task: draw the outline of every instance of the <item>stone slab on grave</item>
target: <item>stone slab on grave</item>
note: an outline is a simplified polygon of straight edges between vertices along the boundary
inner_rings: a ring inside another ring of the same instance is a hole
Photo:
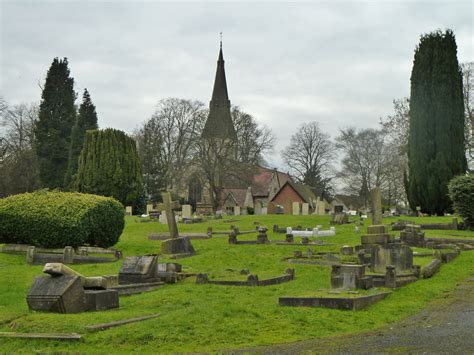
[[[85,293],[81,283],[81,278],[78,276],[58,276],[56,277],[46,276],[35,277],[27,296],[27,303],[30,310],[51,312],[60,313],[77,313],[85,311],[88,309],[85,297]]]
[[[154,282],[161,281],[157,275],[157,269],[158,255],[146,255],[144,256],[134,256],[126,257],[121,268],[119,272],[119,284],[124,284],[143,283]]]
[[[369,295],[365,295],[357,296],[351,295],[335,297],[279,297],[279,305],[284,306],[293,306],[316,307],[322,307],[345,310],[354,310],[352,311],[363,309],[381,300],[390,294],[392,292],[380,292]]]
[[[349,223],[349,215],[345,213],[333,213],[331,219],[331,224],[345,224]]]
[[[85,298],[87,305],[88,310],[94,311],[98,311],[107,310],[113,308],[119,308],[119,291],[112,289],[105,289],[101,290],[85,290]]]
[[[180,237],[166,240],[161,243],[161,253],[166,255],[170,255],[175,254],[191,256],[196,254],[196,253],[189,237]]]
[[[132,206],[126,206],[125,210],[125,214],[128,216],[132,216]]]

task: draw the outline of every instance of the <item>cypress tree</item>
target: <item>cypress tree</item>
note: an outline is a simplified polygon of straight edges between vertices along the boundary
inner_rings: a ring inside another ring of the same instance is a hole
[[[85,133],[88,130],[94,130],[98,128],[98,120],[95,106],[92,102],[88,90],[84,88],[83,98],[76,121],[71,133],[71,142],[69,151],[68,168],[66,173],[64,186],[67,188],[73,187],[71,185],[74,180],[74,176],[77,172],[78,158],[82,149],[84,141]]]
[[[130,205],[137,207],[140,205],[143,192],[141,168],[140,161],[134,140],[122,131],[109,128],[104,130],[90,130],[86,132],[84,143],[78,162],[77,176],[75,180],[75,188],[80,192],[96,194],[106,196],[110,196],[115,198],[125,205]]]
[[[75,122],[76,115],[75,100],[76,96],[73,88],[74,80],[70,75],[67,58],[60,60],[56,57],[48,70],[40,104],[39,118],[35,129],[36,149],[38,159],[40,178],[42,186],[50,188],[62,188],[64,183],[64,177],[67,169],[71,135],[71,129]]]
[[[422,212],[432,214],[442,214],[451,208],[447,187],[450,179],[466,171],[466,160],[464,152],[464,108],[462,86],[462,76],[457,57],[457,48],[454,34],[450,29],[444,33],[437,31],[422,36],[419,44],[415,51],[414,62],[411,77],[410,117],[408,148],[409,167],[408,186],[408,198],[412,209],[419,205]]]

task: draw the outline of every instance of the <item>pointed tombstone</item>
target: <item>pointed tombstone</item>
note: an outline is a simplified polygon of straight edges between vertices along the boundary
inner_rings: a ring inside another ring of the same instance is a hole
[[[383,223],[382,218],[382,201],[380,189],[379,187],[376,187],[371,190],[372,208],[372,217],[373,219],[372,224],[375,225],[379,225]]]
[[[158,204],[157,208],[161,211],[166,211],[166,217],[170,235],[171,238],[179,238],[179,234],[174,213],[174,209],[179,209],[180,205],[178,201],[172,201],[171,194],[170,192],[163,192],[162,195],[163,203]]]

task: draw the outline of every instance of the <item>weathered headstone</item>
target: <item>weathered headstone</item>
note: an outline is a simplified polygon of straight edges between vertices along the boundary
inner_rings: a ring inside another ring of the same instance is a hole
[[[235,206],[234,209],[234,215],[241,215],[241,207],[239,206]]]
[[[367,289],[371,288],[373,284],[371,277],[365,275],[365,265],[333,265],[331,275],[331,287],[333,288],[354,289],[358,288],[363,289]]]
[[[147,204],[146,207],[146,213],[148,216],[153,209],[153,204]]]
[[[126,206],[125,214],[128,216],[132,216],[132,206]]]
[[[166,211],[161,211],[159,217],[159,222],[162,224],[168,224],[167,214]]]
[[[191,219],[192,217],[192,206],[188,204],[184,204],[186,205],[182,205],[182,218],[185,219]]]
[[[309,204],[307,203],[302,203],[302,207],[301,211],[302,215],[308,215],[309,211]]]
[[[292,214],[295,215],[300,215],[300,203],[298,202],[293,202],[292,205]]]
[[[59,313],[76,313],[86,311],[87,307],[84,290],[81,283],[81,278],[78,276],[61,276],[55,277],[48,276],[44,277],[36,277],[27,295],[27,302],[30,309],[35,310]]]
[[[372,208],[372,224],[375,225],[379,225],[383,223],[382,216],[382,203],[381,192],[379,187],[376,187],[371,190]]]
[[[121,268],[119,272],[119,284],[145,283],[161,281],[157,275],[157,269],[158,255],[146,255],[144,256],[134,256],[126,257]]]

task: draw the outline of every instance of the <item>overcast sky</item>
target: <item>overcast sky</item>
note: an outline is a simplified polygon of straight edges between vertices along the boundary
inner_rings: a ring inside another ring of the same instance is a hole
[[[335,137],[342,126],[377,127],[380,118],[392,113],[392,99],[409,96],[410,76],[414,51],[421,34],[438,29],[452,28],[456,36],[459,62],[473,61],[473,1],[326,1],[304,2],[175,2],[148,1],[13,1],[1,0],[1,51],[0,94],[11,104],[41,100],[41,84],[54,57],[67,57],[79,99],[84,88],[88,89],[97,108],[100,128],[113,127],[130,132],[151,116],[158,101],[168,97],[196,99],[208,103],[211,96],[219,45],[219,32],[223,31],[223,47],[230,101],[273,130],[277,138],[276,150],[270,161],[271,165],[281,166],[278,152],[288,144],[298,125],[304,122],[317,121],[323,130]]]

